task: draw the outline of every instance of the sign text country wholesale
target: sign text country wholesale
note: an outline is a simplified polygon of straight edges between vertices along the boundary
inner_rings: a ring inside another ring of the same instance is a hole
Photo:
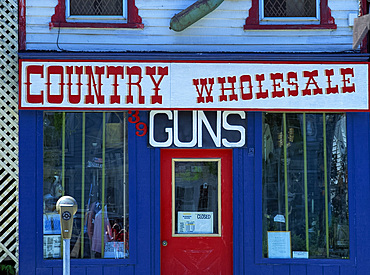
[[[175,62],[83,61],[59,60],[51,61],[21,60],[21,92],[20,109],[193,109],[219,109],[268,110],[314,110],[338,111],[342,110],[365,111],[369,110],[368,81],[368,63],[300,63],[202,62]]]

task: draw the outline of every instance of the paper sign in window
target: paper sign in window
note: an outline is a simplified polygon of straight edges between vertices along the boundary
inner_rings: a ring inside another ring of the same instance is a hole
[[[181,234],[213,234],[213,212],[178,212],[178,233]]]
[[[268,257],[271,258],[291,258],[291,236],[290,231],[269,231],[268,233],[267,231],[268,243]]]

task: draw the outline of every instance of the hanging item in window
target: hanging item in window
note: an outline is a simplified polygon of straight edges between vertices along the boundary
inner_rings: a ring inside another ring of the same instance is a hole
[[[71,195],[77,200],[79,207],[74,219],[71,242],[71,258],[113,258],[120,259],[129,257],[129,234],[128,170],[127,135],[127,116],[125,112],[62,113],[54,112],[44,112],[44,167],[44,259],[60,258],[60,222],[56,213],[55,206],[57,199],[63,195]]]

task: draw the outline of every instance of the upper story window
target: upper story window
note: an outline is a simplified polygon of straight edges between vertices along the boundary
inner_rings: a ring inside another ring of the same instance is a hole
[[[252,6],[249,12],[249,16],[246,20],[246,24],[244,25],[244,29],[321,29],[335,29],[336,25],[334,19],[331,15],[330,10],[327,4],[327,0],[252,0]]]
[[[261,0],[261,8],[262,20],[270,19],[272,20],[275,18],[279,20],[294,19],[298,20],[302,19],[306,19],[313,18],[317,19],[318,15],[316,13],[318,9],[316,8],[319,1],[317,0],[300,0],[296,1],[288,0]]]
[[[52,16],[50,26],[53,27],[66,27],[89,28],[143,28],[141,17],[138,14],[138,10],[135,5],[135,0],[105,0],[107,1],[99,0],[58,0],[58,4],[55,9],[55,14]]]
[[[67,21],[73,20],[78,21],[88,21],[105,20],[113,22],[126,19],[126,10],[125,5],[126,1],[120,0],[109,0],[105,1],[99,0],[88,0],[84,1],[80,0],[66,0],[66,15]]]

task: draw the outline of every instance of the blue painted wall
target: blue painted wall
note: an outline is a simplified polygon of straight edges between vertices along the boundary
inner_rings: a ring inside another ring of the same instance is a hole
[[[347,113],[350,220],[350,260],[336,260],[262,259],[262,185],[261,181],[262,159],[262,113],[248,113],[247,148],[233,150],[233,167],[234,253],[234,274],[289,274],[293,275],[318,274],[370,274],[369,248],[370,244],[370,207],[369,126],[369,113]],[[160,188],[160,149],[147,148],[147,136],[139,137],[135,135],[135,124],[129,124],[129,162],[130,172],[129,176],[130,224],[130,260],[83,260],[73,259],[71,263],[71,274],[160,274]],[[62,274],[62,260],[42,260],[42,112],[28,111],[20,111],[20,181],[19,192],[20,274]],[[140,112],[141,121],[147,122],[147,113]]]

